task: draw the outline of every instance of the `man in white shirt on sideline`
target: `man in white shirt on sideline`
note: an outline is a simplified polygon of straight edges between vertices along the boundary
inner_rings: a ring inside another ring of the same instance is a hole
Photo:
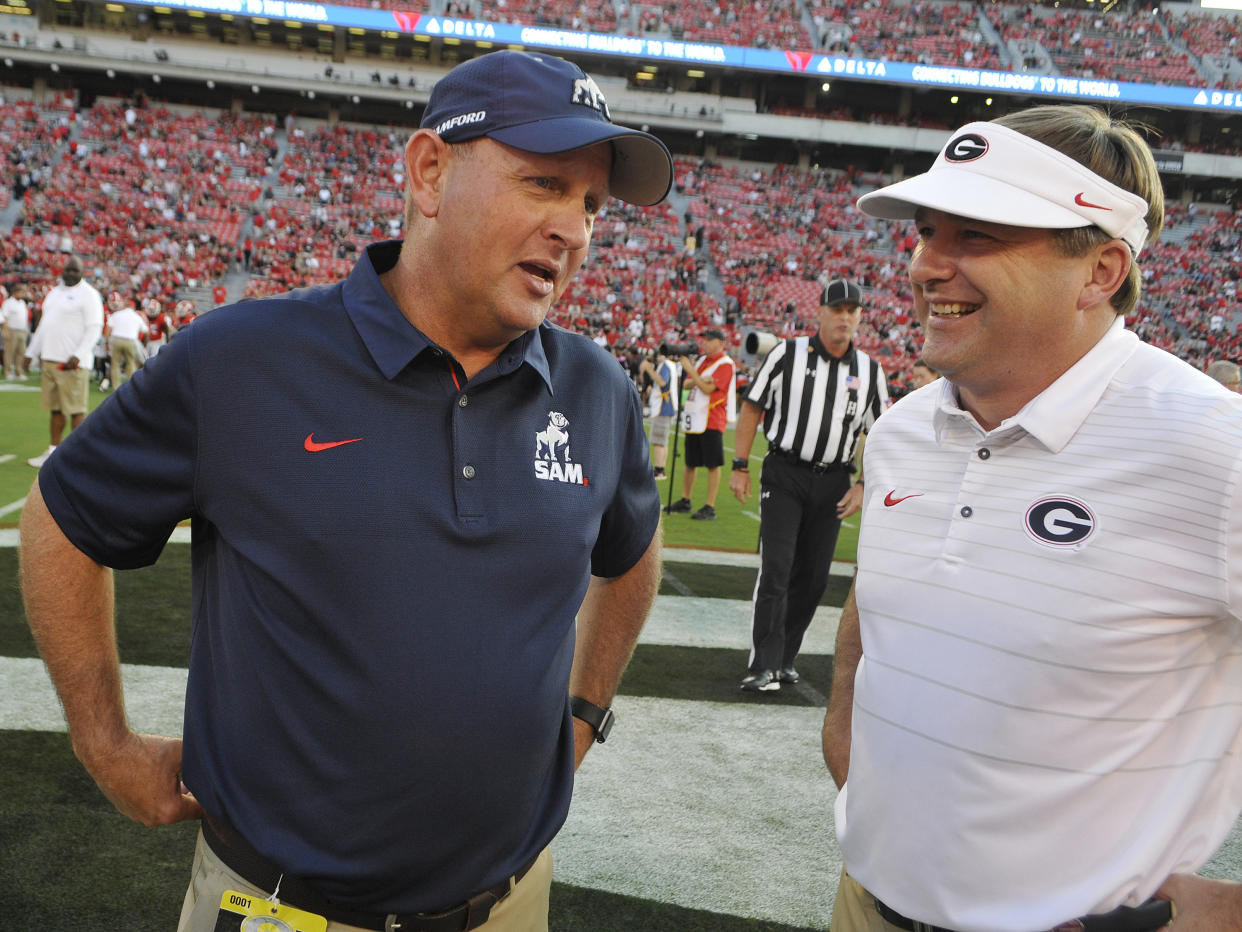
[[[132,302],[127,300],[118,292],[110,295],[109,304],[112,312],[105,327],[105,334],[109,339],[111,357],[110,380],[113,388],[118,388],[122,382],[132,376],[145,360],[145,354],[139,337],[147,331],[147,321],[144,315],[139,314]]]
[[[22,377],[29,332],[29,307],[25,299],[26,290],[24,285],[18,284],[13,287],[12,294],[4,299],[0,307],[0,326],[3,330],[5,379],[12,381]]]
[[[1076,929],[1084,932],[1242,930],[1242,885],[1195,874],[1227,837],[1242,809],[1242,398],[1123,328],[1140,295],[1139,253],[1163,225],[1163,193],[1150,150],[1138,134],[1093,107],[1038,107],[958,130],[928,172],[863,196],[857,206],[875,217],[915,220],[920,237],[909,266],[915,309],[926,336],[922,356],[944,377],[906,396],[876,423],[864,453],[866,484],[855,588],[843,609],[832,692],[823,732],[825,761],[840,787],[835,820],[845,866],[836,901],[832,932],[1027,932]]]
[[[94,346],[101,334],[103,325],[103,302],[99,291],[83,279],[83,262],[77,255],[68,258],[62,272],[62,283],[54,287],[43,300],[40,324],[32,339],[26,355],[41,359],[42,407],[50,412],[50,445],[45,452],[26,461],[33,467],[40,468],[59,443],[68,421],[74,429],[82,422],[88,408],[90,365],[81,365],[92,358]]]

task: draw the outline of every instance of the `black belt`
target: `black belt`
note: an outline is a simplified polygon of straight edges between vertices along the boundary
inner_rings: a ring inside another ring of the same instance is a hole
[[[793,452],[776,447],[771,447],[768,451],[769,455],[773,455],[790,463],[810,470],[816,474],[821,474],[841,472],[853,472],[853,463],[839,463],[813,462],[805,460]]]
[[[225,865],[255,887],[265,891],[275,891],[279,884],[279,900],[303,910],[315,913],[333,922],[382,932],[466,932],[485,924],[494,906],[505,898],[534,865],[534,860],[522,867],[511,877],[459,905],[439,912],[402,915],[361,912],[334,905],[308,881],[285,874],[260,854],[234,830],[206,817],[202,822],[202,831],[207,844]]]
[[[1056,927],[1061,932],[1150,932],[1168,925],[1174,917],[1173,905],[1169,900],[1152,899],[1137,907],[1119,907],[1107,913],[1082,917]],[[908,932],[953,932],[947,929],[909,919],[876,899],[876,909],[885,921]]]

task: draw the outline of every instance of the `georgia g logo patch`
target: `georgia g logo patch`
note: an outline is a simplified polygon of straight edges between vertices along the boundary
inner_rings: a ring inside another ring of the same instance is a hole
[[[1081,546],[1094,534],[1098,523],[1093,513],[1085,503],[1067,496],[1056,496],[1042,499],[1034,503],[1027,509],[1024,520],[1025,531],[1039,544],[1057,549]]]
[[[988,151],[989,145],[986,139],[980,135],[973,133],[966,133],[951,140],[944,150],[944,156],[947,161],[955,163],[960,163],[972,161],[981,157]]]

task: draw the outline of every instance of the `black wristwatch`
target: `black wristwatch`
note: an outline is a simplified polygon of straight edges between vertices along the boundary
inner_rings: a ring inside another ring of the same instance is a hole
[[[749,471],[749,459],[739,457],[732,460],[732,470],[747,472]]]
[[[615,716],[611,708],[603,708],[583,698],[570,696],[570,709],[573,716],[589,724],[595,732],[595,741],[602,744],[606,741],[615,721]]]

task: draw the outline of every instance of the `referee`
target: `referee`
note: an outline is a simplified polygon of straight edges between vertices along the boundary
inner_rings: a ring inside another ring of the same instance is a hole
[[[861,290],[855,282],[840,279],[831,281],[821,294],[817,334],[783,341],[769,352],[744,398],[735,433],[735,453],[729,487],[743,504],[750,496],[749,455],[761,417],[770,448],[762,466],[760,506],[760,574],[755,591],[752,622],[752,649],[742,689],[748,691],[779,690],[781,683],[797,683],[794,661],[826,586],[841,520],[861,510],[862,478],[851,487],[854,451],[861,432],[869,428],[888,405],[887,380],[878,363],[854,347],[853,339],[861,318]]]

